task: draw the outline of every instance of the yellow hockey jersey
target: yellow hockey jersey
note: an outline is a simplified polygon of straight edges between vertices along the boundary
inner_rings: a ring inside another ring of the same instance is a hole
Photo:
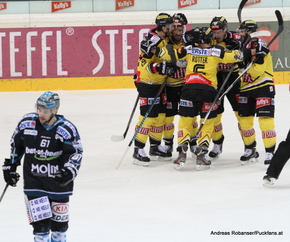
[[[177,71],[171,76],[167,79],[167,86],[176,87],[181,86],[185,83],[184,82],[186,67],[186,62],[183,63],[185,63],[183,67],[178,67]],[[174,42],[170,37],[168,43],[169,44],[173,45],[173,49],[177,50],[185,45],[184,43],[178,43],[178,44]]]
[[[264,60],[262,64],[254,63],[247,72],[243,75],[241,83],[240,91],[242,92],[256,89],[265,86],[270,85],[274,86],[273,75],[273,67],[272,56],[270,52],[264,57]],[[265,43],[263,40],[259,39],[258,41],[259,45],[265,45]],[[256,56],[252,56],[251,62],[252,61],[256,58]]]
[[[178,59],[177,64],[179,66],[181,62],[183,66],[182,61],[186,60],[185,84],[191,84],[195,83],[204,84],[212,87],[217,88],[217,66],[219,62],[233,63],[237,62],[242,61],[242,53],[238,50],[229,51],[221,46],[213,46],[208,48],[194,47],[190,45],[190,46],[183,47],[178,49],[176,54]],[[163,59],[170,60],[168,52],[166,48],[162,48],[159,53],[159,57]]]
[[[217,40],[216,39],[212,39],[211,44],[214,45],[222,45],[225,49],[227,45],[225,41],[227,39],[232,39],[238,42],[240,42],[240,35],[237,33],[232,31],[228,31],[227,33],[226,31],[226,36],[225,40],[221,42],[217,42]],[[218,71],[224,71],[228,72],[232,67],[235,64],[231,63],[227,63],[224,61],[222,61],[222,62],[218,64],[217,69],[218,67]],[[238,67],[239,66],[235,65],[235,69],[232,71],[236,72],[238,71]]]
[[[136,82],[159,85],[164,81],[165,77],[164,75],[160,75],[158,72],[153,74],[150,64],[157,63],[161,63],[163,60],[152,54],[147,54],[141,51],[140,50],[140,54],[138,62],[137,71],[137,77]],[[156,28],[151,30],[147,33],[147,38],[152,41],[153,45],[160,48],[164,47],[168,44],[168,40],[166,37],[165,39],[161,37],[157,34],[155,32]]]

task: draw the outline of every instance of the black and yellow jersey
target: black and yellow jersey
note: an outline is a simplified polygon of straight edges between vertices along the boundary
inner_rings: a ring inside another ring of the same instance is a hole
[[[272,56],[270,52],[265,56],[263,61],[258,63],[254,63],[247,72],[243,75],[241,83],[240,91],[242,92],[256,89],[265,86],[270,85],[274,86],[273,75],[273,65]],[[262,39],[258,39],[258,44],[261,45],[266,45],[266,44]],[[250,48],[251,43],[249,43],[246,47],[246,48]],[[251,62],[252,61],[256,58],[256,56],[252,56]]]
[[[153,73],[150,64],[155,63],[160,64],[163,60],[152,54],[147,54],[141,51],[140,52],[137,69],[137,77],[136,82],[151,84],[155,84],[160,85],[164,81],[165,77],[164,75],[161,75],[157,72]],[[153,45],[160,48],[164,47],[168,44],[168,40],[167,38],[163,38],[156,34],[156,28],[151,30],[147,33],[147,34],[146,38],[152,41]]]
[[[213,87],[217,90],[217,67],[218,63],[222,62],[229,63],[233,63],[241,61],[242,55],[240,51],[236,50],[230,51],[219,45],[210,47],[208,48],[194,47],[190,45],[185,47],[179,48],[176,53],[178,59],[177,64],[179,66],[181,62],[182,67],[185,60],[186,62],[185,84],[195,83],[204,84]],[[159,58],[170,60],[170,57],[166,48],[162,48],[159,53]]]
[[[177,71],[171,76],[167,79],[167,86],[177,87],[178,86],[182,86],[184,84],[185,72],[185,66],[183,67],[178,67]],[[184,46],[185,44],[184,42],[178,43],[174,42],[169,36],[168,44],[171,44],[175,50],[176,50]]]
[[[228,31],[227,33],[226,31],[226,36],[224,40],[221,42],[217,42],[217,40],[212,38],[211,45],[220,45],[226,48],[231,39],[239,43],[241,43],[241,37],[239,34],[239,33],[232,31]],[[227,72],[231,69],[234,64],[232,63],[225,63],[223,60],[222,62],[218,64],[217,69],[218,67],[218,71],[223,71]],[[235,69],[232,71],[237,72],[238,72],[238,67],[239,66],[235,65]]]

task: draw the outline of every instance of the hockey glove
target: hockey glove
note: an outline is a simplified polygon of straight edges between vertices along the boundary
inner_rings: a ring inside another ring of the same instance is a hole
[[[73,181],[76,176],[77,173],[74,168],[70,167],[64,167],[55,173],[53,177],[56,182],[61,186],[65,186],[71,182],[72,181]]]
[[[163,75],[167,75],[171,76],[172,75],[176,72],[178,68],[175,64],[171,62],[167,62],[163,61],[163,62],[159,64],[159,74]]]
[[[263,64],[264,62],[264,58],[269,52],[269,50],[265,44],[264,46],[261,42],[257,42],[259,41],[257,40],[251,42],[251,49],[255,49],[256,53],[255,56],[256,54],[257,59],[256,63],[259,64]]]
[[[140,50],[148,55],[152,55],[154,54],[150,52],[155,48],[156,48],[156,45],[149,39],[145,37],[140,43]]]
[[[234,50],[239,49],[240,45],[239,42],[231,38],[226,38],[224,41],[226,45],[226,49],[230,50]]]
[[[11,163],[10,159],[5,159],[4,165],[2,167],[3,172],[4,176],[4,179],[7,184],[11,186],[16,187],[16,185],[20,177],[20,176],[16,171],[17,165]]]
[[[257,46],[260,47],[256,49],[256,57],[258,58],[256,62],[258,64],[263,64],[264,62],[264,58],[269,52],[269,48],[268,50],[267,46],[263,45]]]

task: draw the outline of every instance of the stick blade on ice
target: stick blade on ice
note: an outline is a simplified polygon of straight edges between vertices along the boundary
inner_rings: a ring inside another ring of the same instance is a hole
[[[125,139],[123,135],[115,135],[111,136],[111,141],[116,142],[117,142],[121,141]]]

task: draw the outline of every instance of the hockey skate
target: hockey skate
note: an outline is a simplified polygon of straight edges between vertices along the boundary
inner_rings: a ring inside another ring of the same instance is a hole
[[[222,152],[222,148],[223,144],[214,144],[213,148],[209,153],[209,157],[213,158],[216,159],[214,158],[219,158],[219,154],[223,153]]]
[[[179,152],[178,156],[174,162],[173,161],[174,165],[174,168],[178,170],[183,169],[186,159],[186,154],[188,147],[186,146],[179,146],[177,149],[178,153]]]
[[[150,161],[149,157],[147,157],[145,150],[142,148],[135,147],[134,150],[133,157],[134,159],[133,164],[138,165],[144,166],[148,166]]]
[[[274,154],[270,152],[266,152],[265,157],[264,163],[265,165],[269,165],[272,159],[273,155]]]
[[[268,175],[265,175],[263,178],[263,185],[266,186],[270,186],[274,185],[274,184],[277,179]]]
[[[149,154],[151,158],[151,160],[157,160],[170,161],[172,158],[172,154],[169,150],[169,153],[167,149],[165,146],[159,145],[151,145],[150,147]]]
[[[164,145],[165,152],[166,152],[169,157],[172,157],[173,147],[173,138],[165,138],[163,139],[165,144]]]
[[[206,170],[210,168],[211,162],[208,158],[207,153],[208,152],[207,147],[201,146],[203,147],[198,147],[196,152],[197,158],[196,162],[197,168],[197,170],[201,171],[202,170]]]
[[[241,165],[245,165],[257,162],[258,160],[257,158],[259,157],[259,153],[257,151],[256,153],[256,148],[252,148],[250,149],[246,149],[244,155],[240,157],[241,163]]]
[[[167,153],[168,157],[172,157],[173,146],[169,145],[164,145],[164,151]]]
[[[190,150],[192,154],[192,158],[196,159],[196,153],[197,145],[192,145],[194,146],[190,146]]]

